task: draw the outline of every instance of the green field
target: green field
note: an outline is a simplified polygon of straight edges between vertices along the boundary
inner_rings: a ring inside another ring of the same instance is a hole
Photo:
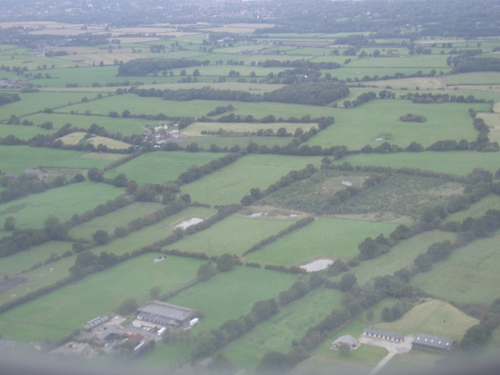
[[[197,143],[198,146],[208,150],[212,144],[214,144],[221,148],[226,147],[231,148],[236,145],[244,148],[252,142],[258,144],[259,146],[266,145],[271,149],[274,145],[285,146],[294,138],[288,137],[278,137],[274,136],[270,137],[264,137],[250,136],[244,137],[242,136],[226,137],[210,135],[203,135],[201,136],[191,136],[186,138],[182,143],[183,147],[192,143]]]
[[[4,138],[10,135],[13,135],[18,138],[22,140],[26,140],[30,139],[39,134],[46,135],[52,134],[55,131],[51,130],[48,130],[38,127],[35,122],[35,126],[11,125],[4,124],[0,124],[0,138]]]
[[[106,201],[114,199],[123,193],[123,189],[117,188],[113,186],[87,181],[81,183],[68,185],[61,187],[48,190],[42,193],[32,194],[26,197],[9,202],[0,206],[0,220],[12,215],[16,220],[16,228],[20,229],[25,228],[42,228],[45,220],[52,215],[58,218],[63,222],[70,219],[75,214],[81,214],[90,209],[94,209],[99,204],[104,204]],[[6,233],[2,226],[0,229],[0,235],[5,235]]]
[[[394,322],[388,323],[376,323],[373,328],[392,332],[396,332],[405,335],[416,335],[422,333],[459,340],[462,338],[466,330],[472,326],[479,323],[479,320],[471,317],[467,315],[453,306],[445,302],[437,300],[430,300],[414,307],[409,311],[400,319]]]
[[[140,217],[151,213],[162,208],[162,204],[156,203],[136,202],[132,204],[113,212],[107,214],[103,216],[99,216],[87,222],[77,225],[69,231],[69,236],[77,238],[84,238],[91,240],[94,233],[98,230],[106,230],[111,235],[116,227],[127,226],[131,221]]]
[[[499,165],[498,160],[498,155],[495,153],[485,153],[465,151],[455,151],[451,152],[398,153],[396,154],[362,154],[345,157],[336,163],[339,164],[346,162],[350,163],[354,166],[358,165],[365,166],[381,166],[395,168],[416,168],[435,172],[459,175],[463,176],[471,172],[475,168],[482,168],[491,172],[494,174],[498,169]]]
[[[224,353],[232,363],[237,363],[239,367],[254,368],[260,361],[260,359],[266,352],[275,351],[286,353],[292,348],[291,344],[293,340],[300,340],[306,332],[307,328],[316,324],[329,314],[333,309],[338,307],[342,294],[334,290],[322,288],[312,291],[304,297],[287,306],[269,320],[259,325],[253,330],[227,346],[224,351]]]
[[[160,286],[163,294],[182,285],[196,278],[196,270],[202,262],[192,259],[167,256],[163,262],[153,263],[154,254],[148,254],[118,265],[104,272],[97,273],[79,282],[69,285],[0,315],[0,330],[5,338],[23,341],[58,340],[68,334],[71,330],[78,329],[87,321],[96,317],[110,314],[120,303],[125,297],[135,297],[140,305],[149,299],[149,289],[153,286]]]
[[[306,144],[327,147],[344,145],[351,149],[360,149],[367,144],[375,148],[382,143],[374,140],[382,137],[392,144],[396,144],[401,147],[406,147],[412,142],[420,143],[425,147],[429,146],[435,142],[441,140],[453,139],[457,141],[464,139],[472,142],[477,136],[477,132],[472,125],[471,119],[468,115],[468,108],[485,111],[490,107],[486,105],[479,105],[447,103],[443,104],[415,104],[408,100],[374,100],[352,109],[337,109],[334,115],[335,119],[335,124],[329,127],[318,135],[310,139]],[[425,123],[406,122],[399,121],[399,117],[409,113],[423,115],[428,119]],[[443,112],[447,114],[443,119]]]
[[[487,210],[494,209],[500,209],[500,197],[494,194],[491,194],[472,204],[467,210],[457,212],[450,215],[444,220],[444,223],[454,221],[461,222],[469,217],[476,218],[484,215]]]
[[[226,321],[230,319],[235,319],[250,312],[253,305],[256,301],[277,297],[280,292],[288,288],[299,276],[260,269],[244,267],[235,267],[231,271],[218,274],[208,281],[200,283],[193,287],[168,300],[169,303],[190,307],[204,312],[204,318],[194,331],[216,329]]]
[[[500,84],[500,73],[496,72],[474,72],[472,73],[467,73],[448,75],[444,78],[446,84],[451,85],[469,84],[480,85],[480,84],[485,85]]]
[[[242,198],[253,188],[265,189],[270,185],[276,182],[283,176],[293,170],[299,170],[305,168],[308,164],[312,164],[318,167],[320,163],[321,157],[304,157],[269,155],[248,155],[239,159],[235,162],[219,170],[192,183],[182,186],[181,191],[190,195],[192,200],[202,203],[215,204],[224,204],[239,203]]]
[[[263,264],[275,264],[288,266],[303,263],[309,260],[323,256],[329,258],[341,258],[346,259],[359,255],[358,244],[368,237],[375,237],[382,233],[387,236],[397,226],[396,224],[369,222],[350,220],[321,218],[305,227],[301,228],[250,254],[245,259],[250,262],[257,262]]]
[[[55,149],[39,148],[24,146],[2,146],[0,149],[0,168],[1,172],[19,173],[23,172],[27,169],[33,169],[41,167],[46,167],[66,169],[70,168],[75,169],[103,168],[110,163],[123,157],[123,155],[117,154],[106,154],[90,153],[79,151],[61,150]]]
[[[227,253],[240,255],[246,250],[266,237],[276,234],[280,231],[293,224],[295,220],[293,219],[284,220],[280,219],[254,218],[248,218],[240,216],[232,216],[217,223],[208,229],[186,237],[182,241],[178,242],[171,246],[167,246],[167,248],[175,248],[182,251],[191,252],[203,252],[211,256],[218,256]]]
[[[208,163],[213,160],[223,157],[225,154],[217,153],[166,152],[154,152],[144,154],[106,173],[106,177],[113,178],[120,173],[124,173],[129,180],[134,180],[140,185],[147,183],[165,183],[171,181],[177,180],[180,174],[186,171],[192,166],[200,166]]]
[[[486,287],[490,285],[496,285],[500,280],[500,275],[497,271],[500,264],[500,255],[498,251],[500,241],[498,237],[478,239],[466,246],[455,250],[449,258],[441,262],[435,263],[429,272],[419,274],[412,279],[412,284],[420,288],[429,294],[445,300],[460,303],[481,303],[488,304],[500,296],[496,288]]]

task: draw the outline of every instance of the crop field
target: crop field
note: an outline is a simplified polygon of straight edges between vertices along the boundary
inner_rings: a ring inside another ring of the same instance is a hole
[[[476,218],[484,215],[487,210],[494,209],[500,209],[500,197],[494,194],[491,194],[472,204],[467,210],[457,212],[450,215],[444,220],[445,223],[454,221],[461,222],[469,217]]]
[[[207,230],[199,232],[189,236],[167,248],[175,248],[182,251],[194,251],[206,253],[210,256],[219,256],[225,253],[240,255],[242,253],[254,244],[267,237],[276,234],[280,231],[293,224],[297,220],[293,219],[271,219],[259,217],[253,218],[238,216],[232,216],[216,224]]]
[[[422,333],[460,340],[464,335],[466,330],[480,321],[467,315],[453,306],[445,302],[437,300],[430,300],[414,307],[409,311],[400,319],[394,322],[388,323],[376,323],[373,328],[393,332],[397,332],[404,335],[416,335]]]
[[[270,155],[248,155],[239,159],[235,162],[211,174],[191,183],[181,187],[182,193],[190,194],[192,200],[202,203],[221,204],[239,203],[244,196],[249,193],[251,188],[259,188],[263,190],[278,181],[281,177],[293,170],[300,170],[311,164],[318,167],[320,162],[320,157],[301,157]]]
[[[483,119],[487,126],[490,127],[490,132],[489,130],[488,136],[491,142],[500,142],[500,113],[481,113],[477,115],[478,117]]]
[[[224,154],[218,153],[203,153],[199,152],[195,153],[185,152],[154,152],[144,154],[106,173],[106,177],[113,178],[120,173],[124,173],[129,180],[134,180],[141,185],[145,183],[165,183],[171,181],[177,180],[180,174],[186,171],[192,166],[200,166],[208,163],[213,160],[217,159],[224,156]],[[155,171],[152,175],[151,171]]]
[[[197,136],[201,135],[203,131],[209,131],[214,132],[222,129],[225,131],[238,133],[251,132],[256,132],[261,129],[264,130],[271,129],[275,133],[281,128],[285,128],[288,133],[294,134],[295,131],[300,128],[306,131],[312,128],[318,129],[317,124],[303,123],[231,123],[209,122],[196,122],[188,127],[182,132],[182,136]]]
[[[237,267],[228,272],[218,274],[211,279],[182,292],[167,302],[200,310],[205,314],[204,321],[193,331],[202,330],[207,331],[218,328],[221,324],[230,319],[235,319],[250,312],[255,301],[277,297],[280,292],[286,289],[296,281],[299,276],[288,274],[284,274],[266,270],[244,267]]]
[[[119,255],[139,249],[144,246],[152,244],[169,236],[175,230],[175,226],[183,221],[188,220],[194,217],[205,219],[215,214],[216,210],[197,207],[190,207],[161,221],[137,231],[129,233],[126,237],[116,239],[102,246],[96,247],[92,252],[99,254],[103,251]],[[130,215],[130,221],[140,216],[140,215],[133,217]],[[176,247],[175,244],[171,246]]]
[[[109,185],[86,181],[81,183],[73,185],[67,185],[62,187],[51,189],[41,193],[31,195],[2,205],[1,218],[12,216],[16,219],[16,228],[38,228],[42,227],[45,220],[52,215],[58,218],[63,222],[70,219],[73,214],[80,214],[122,194],[124,190]],[[7,233],[1,227],[0,234],[4,235]],[[88,203],[91,199],[93,205],[89,207]]]
[[[303,228],[299,229],[256,251],[246,257],[246,261],[267,264],[283,265],[287,266],[304,263],[309,260],[322,257],[347,259],[358,255],[359,251],[357,245],[367,237],[375,237],[382,233],[387,236],[398,225],[387,223],[376,223],[350,220],[321,218]]]
[[[455,250],[449,258],[433,265],[430,271],[418,275],[412,280],[412,284],[420,288],[431,295],[446,301],[461,303],[483,303],[488,304],[498,297],[498,292],[495,288],[485,287],[485,285],[496,285],[500,280],[500,276],[497,270],[500,263],[500,256],[498,249],[500,238],[496,237],[490,238],[478,239],[466,246]]]
[[[453,241],[456,235],[453,233],[444,232],[437,230],[428,231],[412,237],[402,242],[391,248],[390,252],[382,255],[374,259],[365,260],[358,266],[350,269],[349,272],[353,273],[357,278],[360,285],[378,276],[390,275],[402,268],[406,268],[410,269],[413,265],[413,260],[419,255],[426,252],[428,247],[435,242],[441,242],[447,240]],[[342,275],[336,276],[339,280]]]
[[[415,104],[410,101],[402,100],[374,100],[359,107],[346,110],[337,110],[334,115],[336,122],[318,135],[309,140],[306,144],[326,147],[344,145],[351,149],[360,149],[366,145],[375,147],[381,144],[374,139],[381,138],[387,139],[391,144],[396,144],[402,147],[406,147],[412,142],[417,142],[426,147],[439,140],[452,139],[458,141],[464,139],[471,141],[477,137],[477,133],[472,124],[472,119],[467,117],[469,107],[478,110],[488,110],[486,105],[468,105],[450,103],[442,104]],[[399,117],[409,113],[423,115],[428,119],[424,123],[408,122],[399,121]],[[446,120],[443,120],[442,111],[447,113]]]
[[[372,85],[382,89],[389,87],[393,89],[401,89],[406,88],[412,90],[417,87],[421,90],[432,89],[434,90],[438,89],[442,89],[442,85],[439,78],[429,77],[423,78],[412,78],[394,79],[374,81],[370,81],[370,85]]]
[[[12,173],[21,173],[28,169],[35,169],[41,167],[46,167],[66,169],[79,169],[102,168],[114,161],[123,157],[123,155],[115,154],[105,154],[89,153],[81,151],[63,150],[31,147],[25,146],[2,146],[0,149],[0,170]]]
[[[231,362],[240,364],[242,367],[253,368],[257,366],[262,356],[269,351],[277,351],[285,353],[292,348],[291,344],[293,340],[300,340],[305,333],[308,326],[315,325],[339,305],[342,294],[334,290],[322,288],[312,291],[299,301],[292,303],[281,310],[278,314],[259,326],[255,329],[232,343],[224,350],[224,354],[228,357]]]
[[[90,240],[93,234],[98,230],[107,230],[111,235],[116,227],[127,226],[128,223],[137,218],[151,213],[163,207],[158,203],[136,202],[130,205],[113,212],[107,214],[103,216],[99,216],[87,222],[78,225],[70,230],[69,234],[73,237],[78,238],[82,237]]]
[[[149,289],[153,286],[159,286],[163,294],[195,279],[197,269],[202,262],[197,260],[167,256],[162,262],[154,263],[155,254],[148,254],[118,265],[105,272],[98,273],[80,282],[69,285],[10,311],[0,315],[0,329],[5,337],[22,341],[38,341],[44,339],[55,341],[62,338],[72,330],[81,328],[83,323],[96,317],[110,314],[120,303],[125,297],[135,297],[140,305],[149,299]],[[99,289],[99,293],[94,292]]]
[[[498,156],[494,153],[482,153],[466,151],[455,151],[451,152],[436,152],[414,153],[382,154],[363,154],[345,157],[336,163],[350,162],[352,165],[377,166],[391,167],[396,169],[405,167],[418,169],[464,176],[469,173],[475,168],[479,167],[494,173],[498,170]]]
[[[74,132],[63,137],[59,138],[65,145],[77,145],[83,143],[89,143],[97,147],[97,146],[101,144],[106,146],[110,149],[116,149],[120,150],[127,149],[132,145],[109,138],[98,136],[93,136],[87,139],[86,136],[87,133],[83,132]]]

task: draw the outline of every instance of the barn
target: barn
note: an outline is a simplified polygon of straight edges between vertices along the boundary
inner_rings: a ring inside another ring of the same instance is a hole
[[[457,341],[452,339],[435,336],[430,335],[426,334],[418,334],[414,339],[412,343],[412,348],[416,348],[420,349],[436,351],[443,352],[450,352],[457,346]]]
[[[196,314],[196,310],[183,307],[158,301],[149,301],[137,310],[137,319],[140,320],[163,326],[187,326],[189,322]]]
[[[389,341],[400,342],[404,341],[404,336],[400,334],[389,332],[373,329],[369,328],[365,328],[363,332],[364,336],[375,338],[384,339]]]

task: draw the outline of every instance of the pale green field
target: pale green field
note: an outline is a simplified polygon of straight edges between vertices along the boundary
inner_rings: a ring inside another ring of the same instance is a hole
[[[205,153],[199,152],[195,153],[187,152],[160,152],[146,153],[106,173],[106,177],[113,178],[122,173],[126,175],[129,180],[134,180],[140,185],[147,183],[165,183],[171,181],[177,180],[180,174],[186,171],[192,166],[201,166],[206,164],[213,160],[223,157],[224,153]]]
[[[193,334],[201,330],[208,331],[217,328],[229,319],[235,319],[250,312],[253,305],[256,301],[277,297],[279,293],[292,285],[299,276],[261,269],[242,267],[235,267],[231,271],[218,274],[209,280],[198,284],[182,292],[167,302],[196,309],[204,312],[204,317],[198,327],[193,330]]]
[[[497,271],[500,264],[500,255],[498,251],[500,241],[498,237],[478,239],[466,246],[458,249],[446,260],[436,263],[432,266],[431,270],[425,273],[421,273],[412,279],[412,284],[432,295],[447,301],[462,303],[479,303],[488,304],[500,296],[496,287],[484,287],[496,285],[500,282],[500,275]]]
[[[307,328],[316,324],[324,318],[335,308],[339,307],[342,295],[339,291],[321,288],[310,292],[304,297],[292,303],[281,310],[278,314],[235,341],[230,344],[224,349],[224,353],[232,363],[237,363],[239,367],[253,368],[258,365],[262,356],[267,352],[276,351],[287,353],[292,347],[291,343],[294,339],[299,341],[306,332]]]
[[[155,254],[148,254],[118,265],[108,270],[92,275],[81,281],[69,285],[0,315],[0,329],[4,337],[25,342],[45,340],[54,341],[60,339],[75,329],[80,329],[85,322],[96,317],[111,314],[124,298],[135,297],[140,305],[149,299],[149,289],[153,286],[160,286],[163,294],[195,279],[197,269],[202,262],[194,259],[167,256],[165,260],[158,263],[154,263]]]
[[[270,155],[252,155],[243,156],[235,162],[215,172],[187,185],[182,186],[181,191],[190,195],[192,200],[211,205],[239,203],[242,198],[253,188],[265,189],[270,185],[276,182],[283,176],[293,170],[300,170],[306,167],[309,163],[318,167],[322,157],[305,157]]]
[[[359,255],[358,244],[368,237],[376,237],[382,233],[386,236],[396,228],[396,224],[337,219],[320,218],[314,222],[281,238],[274,242],[248,255],[245,260],[265,264],[272,264],[289,266],[305,262],[309,260],[323,256],[329,258],[341,258],[346,259]]]
[[[22,140],[26,140],[30,139],[39,134],[46,135],[54,133],[54,130],[48,130],[38,127],[35,122],[35,126],[11,125],[4,124],[0,124],[0,138],[4,138],[10,135],[13,135],[18,138]]]
[[[448,216],[443,223],[455,221],[461,222],[468,217],[477,218],[484,215],[487,210],[494,209],[500,209],[500,197],[494,194],[490,194],[482,199],[478,202],[472,204],[467,210],[454,213]]]
[[[406,147],[412,142],[417,142],[426,147],[440,140],[453,139],[457,141],[464,139],[471,141],[477,137],[477,133],[472,124],[472,120],[468,114],[468,108],[474,108],[478,110],[487,110],[489,105],[480,105],[447,103],[443,104],[416,104],[406,100],[375,100],[347,110],[338,108],[335,113],[335,123],[305,143],[309,145],[318,145],[325,147],[344,145],[351,149],[360,149],[366,145],[377,147],[382,143],[374,140],[380,137],[390,137],[389,143],[402,147]],[[428,119],[425,123],[406,122],[399,121],[399,117],[409,113],[423,115]],[[442,114],[446,113],[445,119]]]
[[[182,136],[198,136],[202,134],[202,131],[209,131],[214,132],[220,129],[231,132],[243,133],[246,132],[256,132],[262,129],[262,130],[273,129],[275,135],[280,128],[285,128],[288,133],[294,134],[295,131],[300,128],[305,131],[307,131],[312,128],[318,129],[317,124],[295,123],[273,123],[269,124],[263,123],[230,123],[208,122],[197,122],[182,131]],[[256,143],[262,137],[259,137],[255,139]],[[290,141],[293,138],[289,138]]]
[[[241,216],[232,216],[217,223],[208,229],[189,236],[167,248],[174,248],[182,251],[191,252],[202,252],[212,256],[219,256],[225,253],[235,254],[240,255],[246,250],[254,244],[267,237],[275,234],[294,223],[297,219],[287,219],[249,218]]]
[[[444,76],[445,83],[449,85],[470,84],[478,85],[481,84],[485,85],[500,84],[500,73],[496,72],[474,72],[470,73],[464,73]]]
[[[497,153],[484,153],[468,151],[455,151],[449,152],[398,153],[392,154],[362,154],[345,157],[335,163],[341,164],[347,162],[353,165],[370,166],[381,166],[395,168],[416,168],[435,172],[459,175],[463,176],[471,172],[475,168],[479,167],[494,173],[498,170],[499,166],[498,157]]]

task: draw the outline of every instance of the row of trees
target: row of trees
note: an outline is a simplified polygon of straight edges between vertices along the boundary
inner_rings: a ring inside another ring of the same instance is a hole
[[[209,60],[202,61],[191,59],[182,58],[180,59],[170,59],[148,58],[140,59],[131,60],[119,66],[117,76],[146,76],[150,74],[168,70],[188,67],[209,65]]]

